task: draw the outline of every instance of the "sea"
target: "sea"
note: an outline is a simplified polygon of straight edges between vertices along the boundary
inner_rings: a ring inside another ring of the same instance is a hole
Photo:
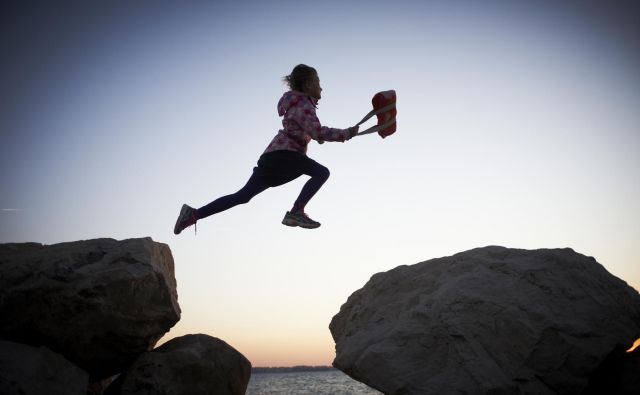
[[[364,384],[354,380],[339,370],[322,371],[284,372],[276,372],[252,373],[246,393],[246,395],[381,395],[382,393],[369,387]]]

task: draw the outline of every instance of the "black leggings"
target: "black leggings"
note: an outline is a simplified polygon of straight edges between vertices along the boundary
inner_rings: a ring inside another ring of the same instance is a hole
[[[306,182],[293,206],[294,211],[303,211],[309,200],[313,197],[326,181],[329,177],[330,173],[327,168],[304,155],[299,154],[304,158],[296,163],[297,171],[291,174],[291,169],[288,169],[289,173],[287,179],[274,181],[273,174],[265,175],[261,170],[260,165],[256,168],[246,184],[240,190],[235,193],[221,197],[206,205],[197,210],[198,220],[229,209],[237,205],[247,203],[254,197],[260,193],[273,186],[281,185],[290,181],[303,174],[311,176],[311,178]]]

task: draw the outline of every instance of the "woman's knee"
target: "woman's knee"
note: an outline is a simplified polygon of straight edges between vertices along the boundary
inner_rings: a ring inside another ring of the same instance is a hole
[[[244,204],[249,203],[253,196],[247,195],[239,195],[237,199],[238,204]]]
[[[321,179],[326,180],[328,179],[330,175],[330,171],[327,167],[321,166],[320,167],[317,173],[317,177]]]
[[[253,197],[255,195],[249,192],[249,191],[245,189],[241,189],[235,193],[229,196],[229,197],[234,203],[234,205],[244,204],[248,203]]]
[[[259,184],[258,182],[251,182],[251,179],[244,187],[234,194],[236,201],[240,204],[245,204],[252,200],[252,198],[267,189],[266,185]]]
[[[253,199],[252,198],[257,194],[246,191],[239,191],[236,195],[236,199],[239,205],[240,204],[245,204],[251,201]]]

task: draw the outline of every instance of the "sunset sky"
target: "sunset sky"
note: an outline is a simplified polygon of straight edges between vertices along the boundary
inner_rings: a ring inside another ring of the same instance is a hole
[[[329,365],[334,357],[334,344],[327,326],[347,297],[378,272],[487,245],[529,249],[567,247],[595,258],[612,273],[640,290],[640,32],[638,7],[631,2],[549,1],[322,1],[219,2],[85,1],[35,2],[3,1],[0,18],[2,60],[0,67],[0,242],[58,242],[105,237],[120,239],[149,236],[170,246],[175,260],[182,319],[163,340],[189,333],[204,333],[223,339],[244,354],[254,366]],[[306,208],[310,216],[323,224],[315,231],[280,225],[307,177],[265,192],[247,204],[206,219],[176,237],[171,231],[182,203],[200,207],[243,186],[257,160],[281,125],[275,106],[286,88],[280,79],[301,62],[317,68],[324,91],[317,113],[324,126],[346,128],[358,122],[371,108],[371,97],[377,92],[395,88],[398,98],[398,132],[384,140],[373,134],[342,143],[310,144],[308,155],[331,169],[331,177]]]

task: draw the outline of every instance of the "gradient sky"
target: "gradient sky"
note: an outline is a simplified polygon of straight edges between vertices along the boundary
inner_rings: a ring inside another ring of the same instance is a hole
[[[348,296],[378,272],[491,244],[526,249],[568,247],[595,258],[611,272],[640,290],[640,14],[632,2],[569,2],[451,1],[193,2],[49,2],[2,2],[0,86],[0,242],[58,242],[105,237],[120,239],[149,236],[170,246],[175,260],[182,319],[163,340],[189,333],[204,333],[224,339],[250,359],[253,365],[331,364],[335,348],[327,325]],[[258,158],[280,126],[275,104],[286,89],[280,79],[300,62],[317,68],[324,91],[317,114],[324,125],[345,128],[354,124],[371,109],[370,99],[377,91],[396,89],[398,96],[398,133],[384,140],[373,134],[342,143],[310,144],[308,155],[331,169],[332,176],[306,208],[324,226],[312,232],[280,225],[306,178],[266,191],[247,204],[199,222],[197,236],[191,228],[174,237],[172,228],[182,203],[198,207],[243,186]]]

